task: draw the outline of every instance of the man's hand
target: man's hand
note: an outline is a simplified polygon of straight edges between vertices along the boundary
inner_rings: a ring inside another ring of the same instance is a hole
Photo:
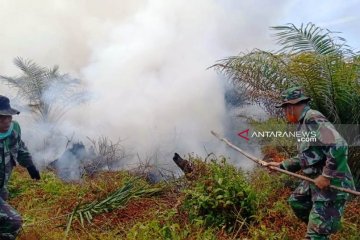
[[[268,162],[263,165],[266,167],[271,171],[275,171],[276,170],[272,169],[272,167],[279,168],[281,168],[281,162],[277,162],[271,161],[273,162]]]
[[[314,178],[315,184],[318,188],[323,189],[329,186],[330,184],[330,179],[324,176],[321,175],[319,176],[315,179]]]
[[[29,175],[30,175],[32,179],[40,180],[41,179],[40,176],[39,172],[33,164],[31,167],[30,165],[27,169],[29,173]]]
[[[281,163],[282,162],[268,162],[263,166],[270,167],[271,166],[276,167],[280,167]]]

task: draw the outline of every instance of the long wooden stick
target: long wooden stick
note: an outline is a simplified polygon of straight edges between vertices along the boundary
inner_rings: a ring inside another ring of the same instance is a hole
[[[235,150],[239,152],[251,160],[260,165],[282,173],[293,176],[300,179],[308,181],[312,183],[315,183],[314,179],[309,178],[305,176],[291,172],[288,171],[277,167],[272,166],[268,166],[266,162],[255,157],[239,148],[233,144],[228,140],[226,138],[220,137],[220,135],[213,131],[211,131],[212,134],[220,140],[224,142],[229,146]],[[360,196],[360,192],[353,190],[332,185],[329,186],[329,187],[337,190]]]

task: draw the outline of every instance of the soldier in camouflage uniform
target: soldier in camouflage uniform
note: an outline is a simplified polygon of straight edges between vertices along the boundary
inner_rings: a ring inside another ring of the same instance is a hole
[[[30,154],[21,138],[21,130],[19,125],[16,121],[12,121],[12,115],[19,114],[19,111],[12,109],[8,98],[0,95],[0,173],[0,240],[10,240],[15,239],[22,225],[22,220],[20,216],[6,201],[8,198],[8,194],[7,185],[13,168],[16,164],[16,161],[22,166],[27,168],[31,178],[39,180],[40,176],[38,171],[34,165]]]
[[[303,180],[291,195],[288,201],[296,216],[307,224],[307,232],[306,239],[318,240],[323,239],[329,239],[330,235],[338,230],[340,226],[340,221],[344,211],[345,203],[348,197],[348,193],[335,190],[328,188],[329,184],[350,189],[355,189],[354,182],[347,162],[348,150],[348,146],[346,142],[329,121],[318,111],[310,109],[308,105],[310,98],[306,97],[300,87],[292,87],[282,93],[283,102],[275,107],[283,107],[287,120],[291,123],[297,123],[297,130],[301,133],[307,133],[311,136],[316,136],[316,141],[310,142],[305,139],[298,139],[297,145],[298,155],[279,163],[275,162],[268,163],[269,166],[275,166],[293,172],[302,170],[304,174],[315,179],[315,185]]]

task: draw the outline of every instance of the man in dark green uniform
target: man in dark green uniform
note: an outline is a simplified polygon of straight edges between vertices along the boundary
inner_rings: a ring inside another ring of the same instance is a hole
[[[12,115],[20,114],[18,110],[11,108],[9,98],[0,95],[0,240],[9,240],[16,239],[17,236],[22,224],[22,220],[20,216],[6,201],[8,198],[8,194],[7,185],[13,168],[16,164],[16,162],[27,169],[32,179],[40,180],[40,175],[33,163],[32,158],[21,138],[21,130],[19,125],[16,121],[12,121]]]
[[[352,175],[347,162],[348,154],[348,146],[346,142],[329,121],[318,111],[310,109],[308,103],[311,99],[305,96],[303,90],[299,87],[292,87],[282,93],[282,104],[275,106],[283,108],[287,120],[291,123],[297,123],[297,132],[312,134],[316,140],[312,142],[302,139],[298,139],[297,143],[298,155],[279,163],[274,161],[267,164],[270,166],[275,166],[293,172],[301,170],[307,176],[315,179],[315,185],[303,180],[291,195],[288,201],[296,216],[307,224],[307,232],[306,239],[318,240],[319,239],[329,239],[330,234],[334,233],[339,229],[341,217],[343,215],[345,203],[348,197],[347,193],[334,190],[328,187],[330,184],[337,186],[351,189],[355,189]]]

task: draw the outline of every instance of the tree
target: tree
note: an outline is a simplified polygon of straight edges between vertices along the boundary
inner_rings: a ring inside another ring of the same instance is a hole
[[[14,64],[22,71],[22,75],[18,77],[9,77],[0,75],[1,79],[5,81],[9,86],[17,90],[18,97],[26,101],[38,120],[50,123],[57,123],[67,111],[72,107],[87,100],[87,93],[82,89],[80,81],[71,77],[67,74],[60,74],[58,65],[51,68],[46,68],[38,65],[30,60],[25,60],[19,57],[14,59]]]
[[[280,50],[273,52],[256,49],[248,53],[244,53],[221,60],[212,67],[227,75],[234,85],[245,90],[245,97],[249,100],[259,104],[271,115],[275,116],[280,114],[279,110],[274,107],[276,103],[280,102],[280,92],[293,85],[302,86],[312,99],[311,104],[312,108],[319,110],[331,121],[336,124],[360,124],[360,56],[347,45],[345,39],[337,36],[335,32],[319,27],[311,23],[297,27],[291,24],[271,28],[275,33]],[[360,148],[356,146],[350,148],[349,162],[356,177],[360,183]],[[347,139],[350,145],[360,145],[356,142],[360,133],[358,128],[352,130]]]

